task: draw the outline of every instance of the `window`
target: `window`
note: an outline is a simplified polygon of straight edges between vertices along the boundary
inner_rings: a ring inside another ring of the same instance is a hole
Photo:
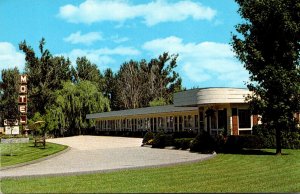
[[[186,116],[184,116],[184,128],[187,129],[191,129],[192,127],[192,122],[193,124],[192,120],[192,116],[190,115]]]
[[[225,129],[227,124],[226,119],[227,121],[226,114],[226,109],[222,110],[218,110],[218,129]]]
[[[137,119],[137,129],[138,131],[142,131],[143,127],[143,121],[142,123],[143,119]]]
[[[162,117],[158,117],[158,129],[164,129],[164,118]]]
[[[199,118],[200,130],[204,130],[204,115],[202,111],[199,113]]]
[[[182,132],[183,119],[182,116],[179,116],[179,132]]]
[[[239,109],[238,112],[239,128],[251,128],[251,115],[249,110],[245,109]]]
[[[176,115],[175,120],[175,132],[179,131],[178,130],[178,117]]]
[[[217,119],[216,114],[213,114],[211,117],[211,129],[217,129]]]
[[[166,117],[166,119],[167,127],[168,131],[172,131],[173,129],[173,121],[174,123],[173,118],[174,120],[173,116],[170,116]]]
[[[198,115],[194,115],[194,124],[195,128],[198,128]]]

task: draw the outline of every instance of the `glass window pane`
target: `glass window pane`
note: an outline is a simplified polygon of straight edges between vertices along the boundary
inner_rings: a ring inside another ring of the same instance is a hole
[[[240,109],[238,110],[239,124],[239,128],[251,128],[251,115],[249,110],[245,109]]]

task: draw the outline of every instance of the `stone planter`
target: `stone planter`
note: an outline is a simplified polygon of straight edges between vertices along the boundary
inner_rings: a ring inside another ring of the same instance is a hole
[[[29,138],[9,138],[11,139],[8,138],[6,139],[1,139],[1,143],[5,144],[12,143],[28,143],[29,142]]]

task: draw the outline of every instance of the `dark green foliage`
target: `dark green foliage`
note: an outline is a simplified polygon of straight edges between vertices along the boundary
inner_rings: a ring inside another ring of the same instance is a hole
[[[29,118],[33,116],[36,112],[40,112],[43,116],[45,113],[47,108],[54,103],[55,99],[54,91],[62,88],[62,81],[71,80],[71,73],[70,68],[71,62],[63,57],[53,56],[48,49],[44,50],[45,42],[44,37],[40,42],[39,46],[40,52],[41,57],[37,57],[32,47],[27,45],[26,41],[21,42],[19,45],[19,49],[25,53],[26,66],[25,64],[25,72],[28,76],[28,99],[30,99],[30,103],[28,103],[28,114]]]
[[[110,100],[110,104],[111,110],[119,110],[119,106],[117,96],[117,85],[116,75],[112,72],[113,71],[109,68],[104,71],[104,83],[103,92],[104,96]]]
[[[262,141],[262,147],[265,148],[274,148],[276,147],[275,130],[270,130],[266,129],[265,125],[257,125],[253,127],[253,135],[255,135],[259,137]],[[282,133],[282,148],[289,149],[299,149],[300,147],[300,133],[299,131],[300,129],[295,128],[293,131],[286,131]]]
[[[255,135],[261,138],[263,142],[263,145],[261,145],[265,148],[275,148],[276,146],[275,130],[269,129],[269,130],[264,126],[266,125],[256,125],[252,127],[253,132],[252,130],[253,135]]]
[[[195,139],[193,138],[181,138],[177,139],[174,139],[174,143],[173,144],[175,148],[176,149],[180,149],[185,150],[190,148],[191,142]]]
[[[150,131],[148,131],[143,138],[142,144],[143,142],[143,144],[147,144],[148,141],[152,139],[154,139],[154,133]]]
[[[255,149],[261,149],[263,144],[262,140],[257,136],[251,135],[242,135],[238,136],[236,135],[232,135],[227,138],[227,139],[224,146],[223,151],[227,152],[238,151],[244,149],[242,148]]]
[[[104,88],[104,79],[98,68],[96,64],[92,64],[86,57],[78,57],[76,61],[76,68],[71,67],[73,82],[78,83],[81,81],[88,81],[92,82],[97,85],[98,88],[101,92]]]
[[[19,113],[18,112],[18,102],[17,100],[18,96],[18,92],[19,82],[18,84],[19,76],[19,70],[16,68],[12,69],[4,69],[1,71],[1,75],[0,88],[0,122],[1,120],[0,126],[1,126],[3,122],[1,121],[4,119],[14,119],[18,118]]]
[[[191,143],[190,147],[190,151],[204,153],[213,153],[215,151],[216,147],[216,143],[213,137],[208,134],[210,133],[204,132],[201,134],[197,135],[193,141]]]
[[[165,146],[165,139],[166,141],[165,134],[163,132],[159,132],[155,134],[154,137],[152,145],[152,148],[165,148],[166,144]]]
[[[152,144],[152,148],[163,148],[167,146],[172,146],[173,144],[174,139],[172,134],[166,134],[162,131],[159,132],[154,135],[154,138]]]
[[[253,113],[262,115],[262,122],[266,125],[265,129],[275,131],[276,135],[276,153],[280,155],[282,146],[283,134],[287,131],[291,131],[295,126],[293,113],[300,111],[300,70],[299,66],[300,54],[300,0],[255,0],[251,1],[243,0],[236,0],[240,7],[238,11],[242,18],[243,23],[236,26],[236,29],[239,35],[234,35],[232,43],[235,52],[238,58],[249,72],[251,82],[247,83],[249,90],[254,92],[253,96],[249,97],[250,101],[250,107]]]
[[[115,90],[116,98],[118,101],[118,109],[127,109],[143,107],[149,106],[151,101],[151,105],[157,105],[168,104],[172,103],[173,99],[173,93],[181,90],[182,88],[181,83],[182,81],[178,73],[175,72],[174,69],[177,65],[177,55],[171,55],[171,57],[168,53],[164,53],[157,58],[158,59],[153,59],[148,62],[146,60],[136,61],[131,60],[122,64],[120,68],[115,77],[115,82],[116,86]]]
[[[59,135],[80,135],[84,129],[91,128],[94,124],[95,120],[87,120],[86,117],[87,114],[108,111],[110,110],[109,105],[109,100],[102,95],[95,84],[89,81],[81,81],[76,84],[69,82],[64,82],[62,90],[57,90],[55,94],[56,96],[55,102],[52,105],[47,111],[45,118],[46,122],[46,126],[49,130],[54,132]]]

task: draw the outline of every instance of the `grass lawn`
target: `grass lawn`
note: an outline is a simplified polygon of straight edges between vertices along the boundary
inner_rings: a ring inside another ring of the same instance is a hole
[[[13,180],[13,179],[2,180],[2,192],[7,193],[34,193],[38,192],[47,193],[57,193],[112,192],[209,192],[300,192],[300,150],[284,150],[285,155],[279,156],[273,155],[274,150],[264,150],[264,152],[246,152],[238,154],[219,154],[213,159],[202,162],[188,164],[184,164],[168,167],[153,168],[129,170],[125,170],[107,173],[51,177],[25,178]]]
[[[1,157],[1,167],[9,166],[34,160],[54,154],[67,148],[67,146],[57,144],[49,143],[47,141],[45,149],[41,146],[39,147],[35,147],[33,146],[33,142],[28,142],[30,143],[10,144],[4,144],[0,143]],[[12,156],[10,155],[12,152]]]

